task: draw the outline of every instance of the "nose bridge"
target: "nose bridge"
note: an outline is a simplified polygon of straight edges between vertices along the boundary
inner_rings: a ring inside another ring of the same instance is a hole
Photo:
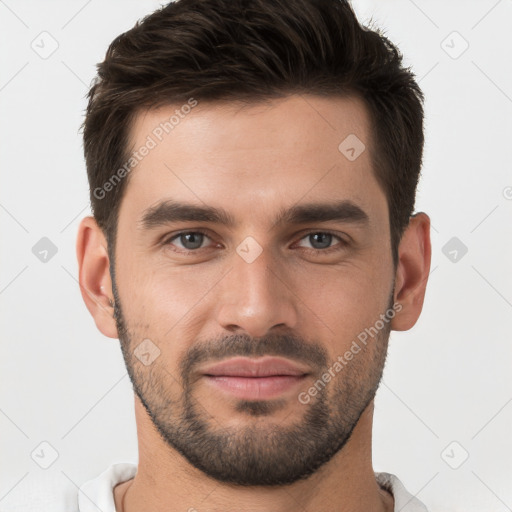
[[[238,247],[232,261],[232,269],[223,280],[219,298],[218,321],[223,327],[229,330],[242,329],[252,336],[257,337],[263,336],[269,330],[276,326],[284,325],[289,328],[294,328],[297,320],[296,306],[293,300],[293,296],[286,282],[286,276],[280,276],[278,268],[270,250],[264,249],[253,239],[246,239]]]

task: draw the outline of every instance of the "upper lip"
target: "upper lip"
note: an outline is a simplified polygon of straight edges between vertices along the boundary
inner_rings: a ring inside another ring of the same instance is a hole
[[[261,377],[282,375],[295,376],[301,376],[308,373],[308,369],[289,360],[281,358],[271,357],[267,357],[256,359],[241,357],[235,357],[207,367],[201,373],[206,375],[217,376]]]

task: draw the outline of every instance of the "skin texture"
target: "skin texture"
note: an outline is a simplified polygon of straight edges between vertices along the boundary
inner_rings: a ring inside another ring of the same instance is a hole
[[[117,511],[154,510],[268,511],[317,510],[324,508],[342,511],[393,510],[393,498],[376,484],[371,461],[373,398],[384,366],[389,330],[410,330],[421,313],[430,265],[430,220],[424,212],[414,215],[400,242],[398,267],[393,267],[386,196],[372,173],[369,114],[358,98],[324,98],[298,95],[255,105],[200,103],[132,169],[120,209],[113,283],[105,237],[91,216],[82,220],[76,242],[82,296],[101,333],[119,339],[134,388],[140,464],[135,478],[114,488]],[[308,376],[296,387],[271,400],[243,401],[210,386],[200,371],[203,365],[238,355],[264,356],[271,354],[308,366]],[[181,221],[142,229],[141,218],[147,209],[167,199],[226,209],[237,222],[231,227],[207,221]],[[278,213],[295,205],[340,201],[349,200],[367,213],[368,222],[337,220],[273,226]],[[390,321],[305,405],[298,400],[337,359],[348,351],[359,333],[373,326],[395,303],[400,305]],[[176,109],[174,105],[140,113],[130,131],[134,149],[141,147],[158,124],[169,119]],[[352,162],[337,149],[349,134],[356,134],[367,148]],[[139,344],[148,338],[160,355],[146,366],[133,354]],[[236,250],[250,236],[262,251],[250,264]],[[184,239],[176,233],[204,231],[207,236]],[[322,239],[307,236],[328,231],[335,236]],[[110,306],[109,298],[115,298],[116,310]]]

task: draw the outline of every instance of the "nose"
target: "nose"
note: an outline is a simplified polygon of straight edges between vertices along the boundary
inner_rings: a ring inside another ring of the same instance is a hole
[[[220,283],[218,299],[217,320],[221,327],[231,332],[238,332],[243,331],[252,337],[257,338],[266,335],[272,328],[279,328],[296,329],[298,320],[298,301],[286,272],[272,260],[272,256],[265,248],[253,262],[246,261],[236,253],[233,258],[233,266],[226,276]]]

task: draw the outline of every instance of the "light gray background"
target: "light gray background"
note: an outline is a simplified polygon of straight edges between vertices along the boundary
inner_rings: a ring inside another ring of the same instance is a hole
[[[355,0],[353,5],[363,23],[372,18],[399,47],[412,67],[426,96],[426,142],[423,175],[418,191],[417,211],[426,211],[432,219],[432,269],[422,316],[412,331],[392,334],[385,376],[377,395],[374,434],[374,470],[392,472],[433,511],[512,511],[512,398],[510,322],[512,318],[512,76],[510,51],[512,47],[512,0],[451,1],[403,0]],[[86,103],[85,94],[110,41],[160,5],[158,1],[28,1],[0,0],[0,146],[1,156],[0,222],[2,231],[0,285],[2,349],[0,411],[0,511],[27,510],[33,498],[26,491],[34,481],[53,481],[53,488],[70,489],[97,475],[113,463],[138,460],[132,393],[117,341],[99,334],[79,294],[75,248],[76,232],[81,217],[90,214],[79,127]],[[31,250],[45,236],[57,247],[57,253],[42,263]],[[59,456],[47,470],[39,467],[52,461],[52,448]],[[49,56],[40,54],[52,50],[52,44],[59,47]]]

